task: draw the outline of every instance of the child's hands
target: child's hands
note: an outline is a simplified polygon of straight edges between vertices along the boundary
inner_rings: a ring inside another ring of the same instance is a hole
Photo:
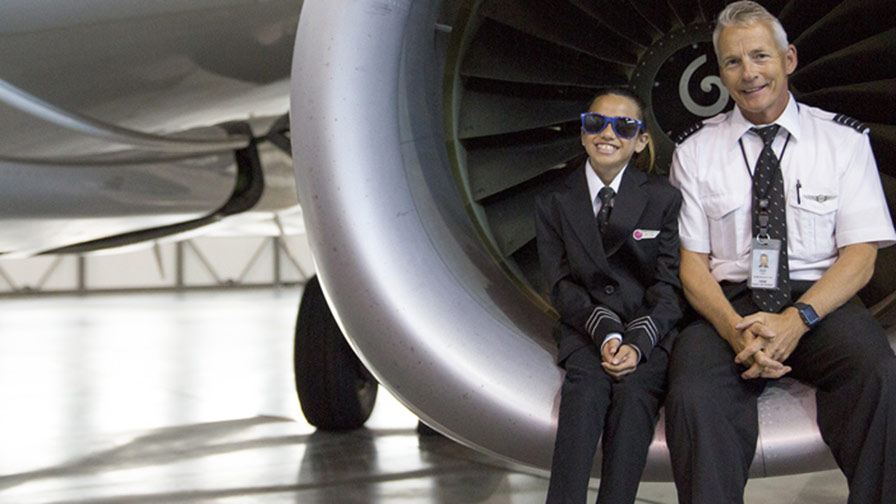
[[[623,344],[618,340],[611,340],[606,343],[601,350],[602,360],[602,366],[607,373],[617,378],[633,372],[637,366],[638,353],[632,346]]]
[[[621,345],[621,339],[611,339],[601,346],[601,354],[603,363],[613,362],[612,361],[618,350]]]

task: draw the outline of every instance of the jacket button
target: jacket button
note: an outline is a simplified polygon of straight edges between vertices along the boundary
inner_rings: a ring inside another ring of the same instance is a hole
[[[604,290],[607,295],[611,295],[615,293],[615,287],[611,285],[606,285]]]

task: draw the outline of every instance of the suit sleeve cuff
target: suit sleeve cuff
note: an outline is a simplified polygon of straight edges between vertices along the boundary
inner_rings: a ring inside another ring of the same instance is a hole
[[[643,358],[643,355],[638,345],[637,344],[629,343],[625,343],[627,344],[634,348],[637,353],[637,361],[638,363],[642,362],[642,359],[647,360]]]
[[[647,316],[643,316],[632,320],[626,327],[623,339],[623,344],[628,344],[637,348],[641,357],[646,361],[651,349],[657,344],[659,337],[656,326],[651,317]]]
[[[585,326],[586,331],[592,338],[595,343],[602,342],[607,334],[614,332],[622,334],[626,331],[619,317],[612,311],[603,306],[597,306],[587,320]]]

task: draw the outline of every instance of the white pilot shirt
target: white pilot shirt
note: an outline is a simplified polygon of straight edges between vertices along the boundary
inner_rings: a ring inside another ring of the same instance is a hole
[[[786,110],[775,122],[781,126],[772,147],[778,157],[787,142],[781,164],[785,190],[789,273],[793,280],[817,280],[837,260],[839,248],[855,243],[876,242],[881,248],[896,243],[896,237],[867,134],[834,121],[835,114],[796,102],[791,94]],[[763,145],[761,138],[748,130],[753,127],[736,106],[732,111],[704,120],[703,127],[683,140],[675,150],[670,176],[671,183],[680,189],[683,199],[679,220],[681,246],[688,251],[709,254],[711,274],[718,281],[746,281],[750,267],[752,184],[751,174]],[[742,139],[747,166],[738,139]]]

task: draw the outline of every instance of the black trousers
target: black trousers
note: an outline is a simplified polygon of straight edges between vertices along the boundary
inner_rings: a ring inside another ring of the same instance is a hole
[[[838,464],[848,480],[851,504],[893,503],[896,498],[896,358],[880,325],[864,307],[848,303],[826,317],[819,325],[804,335],[786,363],[794,370],[788,375],[816,388],[817,420],[824,441],[829,445]],[[669,389],[666,405],[666,432],[680,504],[716,504],[741,503],[750,465],[754,457],[758,433],[757,400],[768,380],[744,380],[739,376],[745,367],[734,363],[735,353],[707,321],[699,320],[686,327],[678,336],[669,367]],[[731,299],[735,309],[743,315],[758,311],[748,289],[741,289]],[[807,289],[806,285],[794,293],[794,299]]]
[[[547,500],[547,504],[585,504],[587,497],[587,489],[598,443],[603,431],[601,479],[597,501],[601,504],[633,503],[644,468],[649,447],[654,434],[658,413],[665,395],[668,358],[666,351],[660,348],[654,348],[648,361],[640,363],[636,370],[617,381],[603,370],[598,349],[593,344],[573,352],[565,362],[566,374],[562,387],[558,423]]]

